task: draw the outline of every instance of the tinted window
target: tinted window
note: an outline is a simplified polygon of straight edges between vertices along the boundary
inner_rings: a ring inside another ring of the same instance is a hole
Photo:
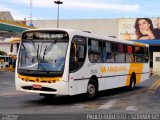
[[[114,44],[109,42],[104,42],[103,45],[103,61],[106,62],[114,62]]]
[[[86,39],[81,37],[75,37],[72,42],[71,45],[70,60],[70,72],[72,72],[76,71],[82,67],[85,61],[86,53]]]
[[[90,62],[103,62],[103,58],[102,47],[102,41],[101,41],[90,39],[88,42],[88,47],[89,45],[88,49],[89,48],[88,50],[89,54],[88,52]]]
[[[129,45],[127,45],[126,57],[126,61],[127,63],[134,62],[133,50],[133,46]]]
[[[125,45],[121,44],[117,43],[119,44],[116,44],[116,48],[115,59],[117,63],[124,63],[125,61]]]

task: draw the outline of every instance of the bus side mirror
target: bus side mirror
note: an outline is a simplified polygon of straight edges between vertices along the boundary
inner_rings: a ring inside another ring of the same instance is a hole
[[[75,42],[74,45],[74,63],[78,62],[77,61],[77,56],[76,52],[77,48],[77,44]]]

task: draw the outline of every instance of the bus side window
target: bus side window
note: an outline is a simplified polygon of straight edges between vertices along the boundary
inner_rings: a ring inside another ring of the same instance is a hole
[[[102,50],[103,52],[102,45],[102,41],[90,39],[88,42],[88,49],[89,61],[92,63],[99,63],[103,62],[103,54]]]
[[[125,45],[120,43],[117,43],[115,47],[116,48],[115,59],[117,63],[124,63],[125,61]]]
[[[136,46],[135,48],[134,46],[134,54],[135,62],[142,62],[142,57],[141,48]]]
[[[106,42],[104,42],[103,45],[103,61],[106,62],[114,62],[114,43]]]
[[[147,47],[143,47],[141,48],[142,54],[142,62],[148,62],[149,58],[148,52],[148,48]]]
[[[80,69],[83,65],[85,61],[86,55],[86,42],[85,38],[77,37],[75,37],[72,42],[71,44],[70,59],[70,72],[76,71],[76,70]]]
[[[133,54],[133,46],[129,45],[127,45],[126,54],[126,61],[127,63],[131,63],[135,62],[135,60]]]

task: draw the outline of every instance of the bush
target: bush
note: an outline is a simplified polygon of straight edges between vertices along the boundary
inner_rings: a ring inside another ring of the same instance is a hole
[[[0,55],[7,55],[7,53],[3,51],[0,50]]]

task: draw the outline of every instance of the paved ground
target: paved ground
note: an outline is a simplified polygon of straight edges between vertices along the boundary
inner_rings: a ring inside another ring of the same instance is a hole
[[[160,76],[153,76],[148,80],[144,82],[137,86],[135,91],[128,91],[124,88],[115,89],[111,90],[107,90],[99,93],[98,99],[92,100],[86,100],[83,95],[75,96],[67,97],[69,96],[58,96],[53,99],[48,100],[36,94],[27,93],[23,92],[19,92],[15,90],[14,77],[14,72],[0,72],[0,111],[2,119],[7,118],[16,118],[16,117],[25,119],[29,119],[33,118],[39,120],[51,119],[68,119],[70,120],[91,119],[95,118],[98,119],[106,117],[105,115],[112,114],[116,114],[120,115],[127,114],[132,115],[141,113],[146,114],[151,114],[160,120],[160,116],[155,116],[160,113],[160,88],[159,90],[160,82]],[[131,116],[134,117],[136,116]]]

